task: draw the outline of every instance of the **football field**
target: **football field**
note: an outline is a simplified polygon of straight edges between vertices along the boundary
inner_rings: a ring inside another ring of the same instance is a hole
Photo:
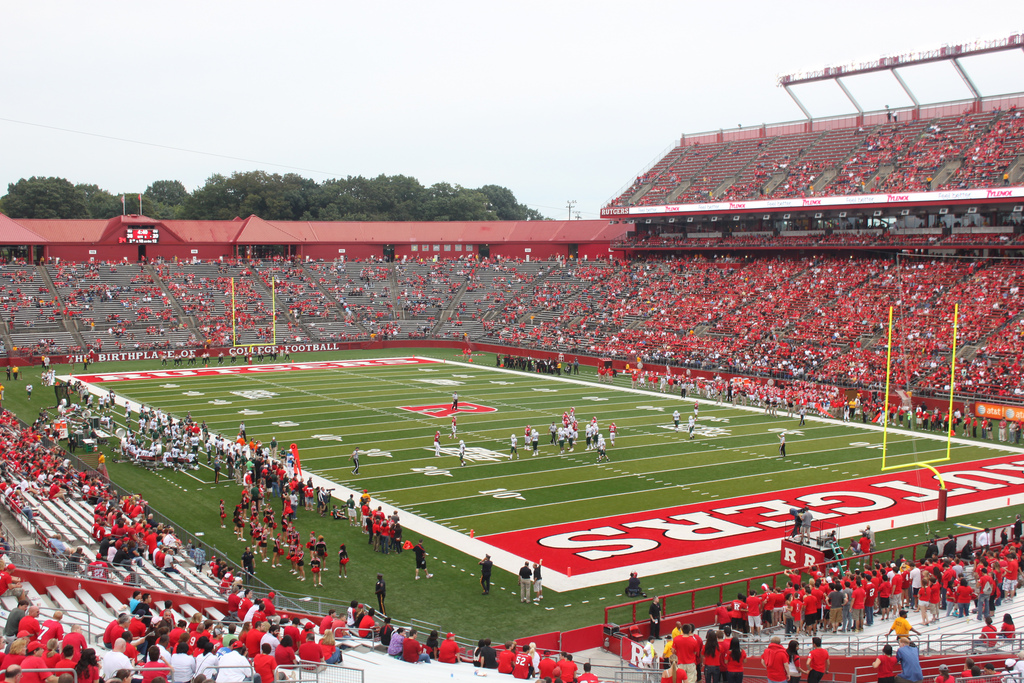
[[[880,472],[882,435],[879,427],[808,416],[802,427],[797,416],[769,416],[761,409],[630,387],[621,376],[615,385],[598,383],[595,376],[558,377],[505,370],[486,365],[410,356],[402,358],[203,368],[161,368],[152,372],[78,375],[101,391],[111,390],[137,403],[206,422],[212,430],[233,438],[243,421],[248,435],[267,443],[275,436],[283,451],[293,442],[300,449],[302,469],[333,488],[339,506],[350,491],[368,490],[375,501],[400,509],[404,526],[476,557],[491,551],[497,565],[514,572],[522,558],[546,563],[546,584],[559,591],[622,580],[627,568],[640,567],[648,576],[771,551],[789,528],[788,507],[803,502],[843,530],[873,522],[888,529],[934,520],[936,484],[928,472],[912,467],[854,491],[851,481],[875,482]],[[941,435],[893,427],[887,436],[890,465],[944,459],[947,445]],[[1004,485],[1007,495],[1018,495],[1012,476],[1002,475],[1001,481],[953,492],[965,513],[998,507],[993,491]],[[950,447],[951,465],[1006,456],[1020,451],[1004,445],[955,439]],[[580,442],[563,452],[550,439],[550,426],[573,409],[580,425]],[[595,417],[606,442],[609,462],[597,463],[597,453],[583,444],[583,428]],[[201,471],[178,474],[208,485],[213,474],[203,457]],[[459,395],[457,437],[450,438],[452,392]],[[528,425],[541,432],[536,455],[524,438]],[[907,495],[884,504],[880,492],[896,489]],[[353,474],[352,451],[361,450],[359,474]],[[696,405],[698,412],[692,439],[686,427]],[[518,457],[510,458],[511,435],[518,437]],[[441,456],[436,457],[432,440],[441,432]],[[787,458],[779,457],[780,434],[786,438]],[[612,421],[618,429],[614,447],[608,436]],[[459,458],[459,441],[465,441],[464,467]],[[673,412],[680,412],[680,429],[674,427]]]

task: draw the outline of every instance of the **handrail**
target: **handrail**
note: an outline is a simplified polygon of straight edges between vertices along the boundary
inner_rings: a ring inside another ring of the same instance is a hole
[[[783,576],[783,586],[786,581],[785,577],[794,570],[770,573],[673,593],[658,597],[662,608],[662,619],[709,609],[716,605],[697,606],[697,593],[718,591],[717,603],[724,602],[725,588],[741,584],[745,586],[745,593],[749,591],[752,582],[769,583],[773,588],[777,588],[779,578]],[[888,555],[890,563],[895,560],[899,551],[910,550],[911,560],[917,561],[917,547],[930,545],[926,541],[853,556],[845,557],[841,562],[858,562],[873,565],[878,557]],[[609,617],[611,610],[631,608],[631,620],[618,625],[630,626],[638,623],[636,609],[638,605],[646,605],[653,601],[649,598],[604,607],[604,624],[615,623]],[[690,596],[690,608],[673,612],[668,611],[668,600],[682,597]],[[969,536],[974,546],[978,532],[973,531],[954,535],[954,539],[959,543],[960,539]],[[1011,524],[991,527],[992,534],[996,536],[1001,529],[1013,529]],[[1002,544],[992,543],[990,547],[999,548]]]

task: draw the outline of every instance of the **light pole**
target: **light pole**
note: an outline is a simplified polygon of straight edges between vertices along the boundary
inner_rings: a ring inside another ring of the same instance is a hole
[[[572,220],[572,216],[573,208],[579,203],[575,200],[568,200],[566,205],[569,212],[569,217],[568,215],[569,220]]]

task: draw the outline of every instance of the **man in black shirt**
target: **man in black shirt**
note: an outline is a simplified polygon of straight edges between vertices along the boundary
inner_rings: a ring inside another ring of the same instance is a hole
[[[496,650],[491,645],[491,639],[484,639],[484,646],[480,648],[478,660],[480,667],[487,669],[498,669],[497,654]]]
[[[254,555],[250,547],[247,546],[242,554],[241,559],[243,568],[249,575],[255,575],[254,559]]]
[[[377,573],[377,580],[375,588],[375,593],[378,600],[379,610],[382,615],[386,615],[385,605],[386,591],[386,584],[381,573]]]
[[[432,578],[433,575],[428,572],[425,559],[426,554],[421,538],[413,548],[415,556],[415,578],[417,581],[420,577],[419,573],[421,568],[426,575],[426,578]]]
[[[478,563],[482,568],[482,570],[480,582],[483,589],[483,595],[489,595],[492,568],[493,564],[490,558],[490,555],[485,555],[485,558]]]
[[[948,540],[943,547],[942,554],[943,556],[952,558],[956,556],[957,547],[957,543],[955,537],[951,534],[947,536]]]
[[[532,585],[532,571],[530,567],[530,563],[527,561],[519,571],[520,583],[520,594],[521,602],[526,603],[530,603],[530,593]]]
[[[661,606],[659,597],[655,596],[651,604],[649,609],[650,631],[650,635],[656,638],[660,637]]]

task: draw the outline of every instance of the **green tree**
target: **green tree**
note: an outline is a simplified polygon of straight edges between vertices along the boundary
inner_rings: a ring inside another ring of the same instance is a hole
[[[83,194],[86,204],[89,218],[100,219],[109,219],[122,213],[122,206],[119,195],[115,197],[109,192],[100,188],[96,185],[78,184],[75,189]]]
[[[182,205],[190,195],[182,182],[177,180],[160,180],[152,183],[144,192],[144,199],[152,202],[156,202],[169,207],[176,207]]]
[[[541,213],[518,202],[512,191],[507,188],[496,185],[485,185],[477,190],[487,197],[490,209],[494,211],[498,220],[546,220]]]
[[[436,221],[456,221],[493,220],[497,217],[494,212],[488,209],[488,199],[483,193],[447,183],[436,183],[427,189],[427,198],[424,204],[424,219]]]
[[[89,218],[89,213],[84,193],[64,178],[50,177],[33,177],[26,179],[22,178],[16,183],[9,184],[7,193],[0,201],[0,211],[13,218],[33,218],[58,219]]]

